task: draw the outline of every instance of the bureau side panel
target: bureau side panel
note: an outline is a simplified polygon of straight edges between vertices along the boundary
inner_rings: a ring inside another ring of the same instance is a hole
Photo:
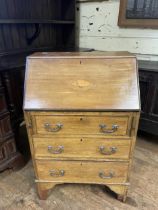
[[[36,168],[36,166],[34,156],[35,156],[34,151],[33,141],[32,136],[33,129],[32,124],[31,113],[26,111],[24,111],[24,116],[26,125],[27,131],[29,142],[31,153],[33,165],[36,177],[37,177]]]
[[[137,134],[139,122],[140,116],[140,112],[134,112],[133,115],[133,117],[131,129],[131,146],[129,160],[129,168],[128,175],[128,179],[130,179],[130,173],[132,169],[132,164],[133,160],[134,150],[136,144]]]

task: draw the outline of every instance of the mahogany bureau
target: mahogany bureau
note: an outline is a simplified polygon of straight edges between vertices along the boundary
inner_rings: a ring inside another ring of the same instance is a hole
[[[125,201],[129,184],[129,178],[134,146],[135,145],[140,109],[137,64],[135,56],[126,52],[110,52],[106,53],[100,52],[79,52],[70,53],[36,53],[27,58],[27,66],[25,84],[24,110],[32,156],[35,171],[38,194],[41,199],[46,199],[49,190],[57,184],[68,183],[88,183],[105,185],[115,192],[119,200]]]

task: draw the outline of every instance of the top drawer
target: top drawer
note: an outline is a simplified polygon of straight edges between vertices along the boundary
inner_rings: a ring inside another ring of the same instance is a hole
[[[80,135],[84,136],[86,135],[99,136],[103,137],[104,136],[108,136],[112,137],[113,136],[117,137],[121,136],[121,137],[130,135],[132,117],[132,113],[127,112],[123,113],[104,113],[106,112],[96,113],[78,113],[80,112],[75,113],[71,113],[67,112],[63,113],[57,112],[54,113],[50,112],[32,112],[31,114],[33,125],[33,134],[35,135],[56,136],[63,136]]]

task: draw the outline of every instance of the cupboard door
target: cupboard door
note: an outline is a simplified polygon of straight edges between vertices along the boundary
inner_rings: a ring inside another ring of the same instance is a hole
[[[142,130],[148,133],[155,134],[153,135],[158,135],[158,73],[154,72],[145,71],[141,71],[139,72],[140,86],[141,106],[141,116],[139,126],[139,130]]]
[[[152,85],[153,81],[153,77],[152,74],[147,74],[146,72],[142,71],[141,70],[139,74],[140,88],[141,104],[141,112],[144,113],[148,113],[150,109],[151,105],[151,100],[148,99],[151,99],[151,95],[153,91]]]

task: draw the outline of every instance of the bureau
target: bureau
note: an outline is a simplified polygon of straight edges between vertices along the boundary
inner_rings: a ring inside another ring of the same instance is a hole
[[[88,183],[105,185],[115,192],[119,200],[125,201],[129,184],[129,179],[139,119],[139,112],[140,108],[139,97],[139,91],[137,69],[137,64],[135,56],[126,52],[93,52],[55,53],[35,53],[27,58],[27,63],[25,80],[24,111],[36,179],[38,194],[41,199],[46,199],[50,190],[57,184],[70,183]]]

